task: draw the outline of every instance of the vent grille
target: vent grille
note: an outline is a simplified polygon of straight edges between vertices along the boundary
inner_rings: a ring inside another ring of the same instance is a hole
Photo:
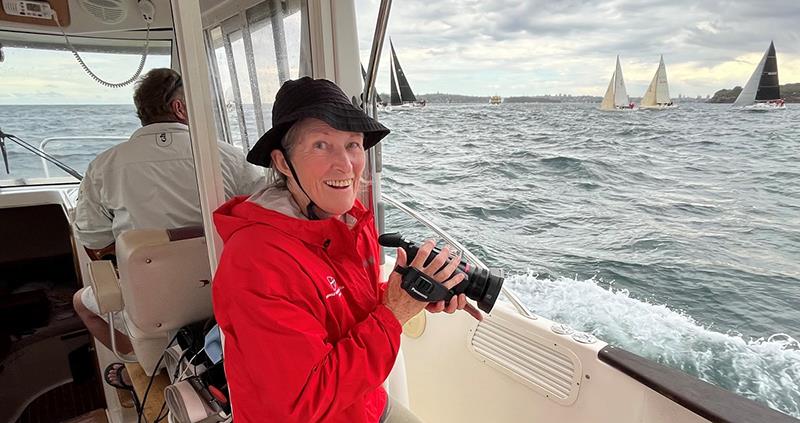
[[[517,379],[532,389],[559,403],[567,405],[574,402],[578,394],[581,371],[580,364],[576,356],[568,350],[533,334],[523,334],[503,326],[495,319],[485,319],[478,326],[471,340],[472,350],[490,365]]]
[[[117,24],[121,22],[126,18],[128,10],[124,0],[80,0],[79,3],[84,10],[99,21],[105,24]]]

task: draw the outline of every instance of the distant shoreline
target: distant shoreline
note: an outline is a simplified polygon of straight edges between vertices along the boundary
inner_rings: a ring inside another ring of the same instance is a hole
[[[733,103],[736,99],[742,90],[742,86],[737,86],[731,89],[722,89],[717,91],[708,102],[711,103]],[[800,83],[792,83],[780,85],[781,96],[784,98],[787,103],[800,103]]]

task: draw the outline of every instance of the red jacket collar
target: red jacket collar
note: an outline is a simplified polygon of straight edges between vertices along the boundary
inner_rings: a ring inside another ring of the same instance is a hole
[[[275,210],[271,210],[249,201],[247,196],[239,196],[231,199],[218,208],[214,213],[214,221],[218,232],[225,242],[236,232],[242,228],[256,224],[262,224],[270,226],[292,237],[298,238],[306,243],[323,247],[336,235],[352,231],[357,232],[366,224],[372,224],[373,220],[372,213],[357,199],[353,207],[346,213],[357,221],[352,228],[339,219],[333,218],[312,221],[288,216]]]

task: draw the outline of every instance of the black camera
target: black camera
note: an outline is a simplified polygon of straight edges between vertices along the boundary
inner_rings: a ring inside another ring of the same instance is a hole
[[[431,279],[419,270],[409,266],[404,269],[394,269],[403,275],[402,288],[418,301],[437,302],[443,300],[448,301],[454,296],[464,293],[469,298],[477,302],[480,309],[487,313],[491,311],[501,290],[504,281],[503,277],[488,270],[473,266],[462,260],[459,264],[456,272],[463,272],[466,276],[464,280],[449,290],[439,283]],[[400,247],[404,249],[409,263],[417,254],[419,247],[412,242],[406,240],[398,233],[388,233],[380,236],[378,240],[383,247]],[[435,247],[423,263],[427,266],[441,250]]]

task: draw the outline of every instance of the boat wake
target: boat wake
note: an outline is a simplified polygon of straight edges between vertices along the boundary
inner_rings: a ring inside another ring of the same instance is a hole
[[[530,273],[507,277],[506,284],[537,314],[571,326],[577,330],[589,332],[609,343],[637,353],[665,365],[679,369],[716,385],[767,405],[795,417],[800,417],[800,342],[786,334],[777,334],[756,339],[746,339],[739,333],[722,333],[700,324],[690,316],[663,305],[654,304],[631,297],[627,290],[614,288],[614,284],[595,279],[580,280],[561,277],[544,277]]]

